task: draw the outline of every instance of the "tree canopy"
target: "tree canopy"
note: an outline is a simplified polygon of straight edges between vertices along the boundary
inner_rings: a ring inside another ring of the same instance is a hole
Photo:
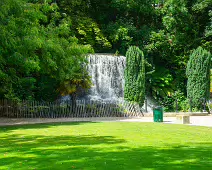
[[[76,91],[76,86],[80,84],[90,84],[89,76],[85,71],[84,65],[85,61],[84,55],[93,50],[89,45],[79,45],[77,39],[72,32],[72,25],[70,17],[63,16],[58,10],[57,4],[41,3],[27,3],[23,1],[7,0],[1,1],[0,26],[1,31],[0,38],[0,45],[1,49],[0,58],[0,67],[1,97],[5,97],[11,99],[26,99],[49,100],[54,100],[60,94],[69,94]],[[72,81],[67,85],[67,81]]]

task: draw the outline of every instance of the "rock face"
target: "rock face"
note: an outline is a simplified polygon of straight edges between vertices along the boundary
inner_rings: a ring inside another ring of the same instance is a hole
[[[107,54],[96,54],[92,55],[88,55],[88,61],[89,62],[88,67],[88,71],[92,79],[93,86],[90,90],[88,97],[92,100],[96,100],[113,101],[122,100],[124,96],[124,71],[126,63],[126,60],[124,56],[115,56]]]

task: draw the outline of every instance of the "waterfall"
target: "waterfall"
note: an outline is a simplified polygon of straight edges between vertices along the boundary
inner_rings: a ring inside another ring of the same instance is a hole
[[[106,102],[114,102],[122,100],[124,100],[124,71],[126,64],[126,57],[124,56],[116,56],[109,54],[94,54],[88,56],[88,71],[91,77],[93,85],[89,92],[88,96],[87,97],[92,100],[96,100]],[[147,112],[152,112],[152,108],[155,104],[152,102],[150,97],[147,97]],[[145,105],[142,107],[144,111],[145,109]]]
[[[92,100],[114,101],[121,100],[122,100],[124,96],[124,71],[126,63],[126,60],[124,56],[117,56],[106,54],[96,54],[92,55],[88,55],[88,61],[89,62],[88,67],[88,71],[92,79],[93,86],[90,90],[88,97]]]
[[[83,96],[83,99],[87,99],[95,101],[114,103],[121,101],[121,103],[124,99],[124,71],[126,64],[126,60],[125,56],[116,56],[109,54],[92,54],[87,57],[88,61],[88,63],[87,70],[91,77],[92,83],[93,84],[91,88],[86,96]],[[152,112],[152,106],[154,105],[150,98],[147,98],[147,112]],[[66,96],[61,99],[64,100],[70,100],[70,96]],[[145,110],[145,106],[142,106],[143,110]]]

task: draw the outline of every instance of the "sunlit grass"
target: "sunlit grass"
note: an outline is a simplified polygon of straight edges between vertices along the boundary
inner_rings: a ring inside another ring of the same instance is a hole
[[[133,123],[122,122],[88,123],[79,123],[45,124],[33,125],[0,127],[0,169],[11,170],[37,169],[56,170],[72,169],[95,170],[141,170],[150,169],[154,170],[175,169],[211,169],[212,165],[212,128],[180,125],[153,123]]]

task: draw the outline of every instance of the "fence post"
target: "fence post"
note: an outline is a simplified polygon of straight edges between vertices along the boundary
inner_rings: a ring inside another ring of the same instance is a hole
[[[145,112],[147,113],[148,112],[147,107],[147,103],[148,105],[147,100],[147,98],[145,98]]]

